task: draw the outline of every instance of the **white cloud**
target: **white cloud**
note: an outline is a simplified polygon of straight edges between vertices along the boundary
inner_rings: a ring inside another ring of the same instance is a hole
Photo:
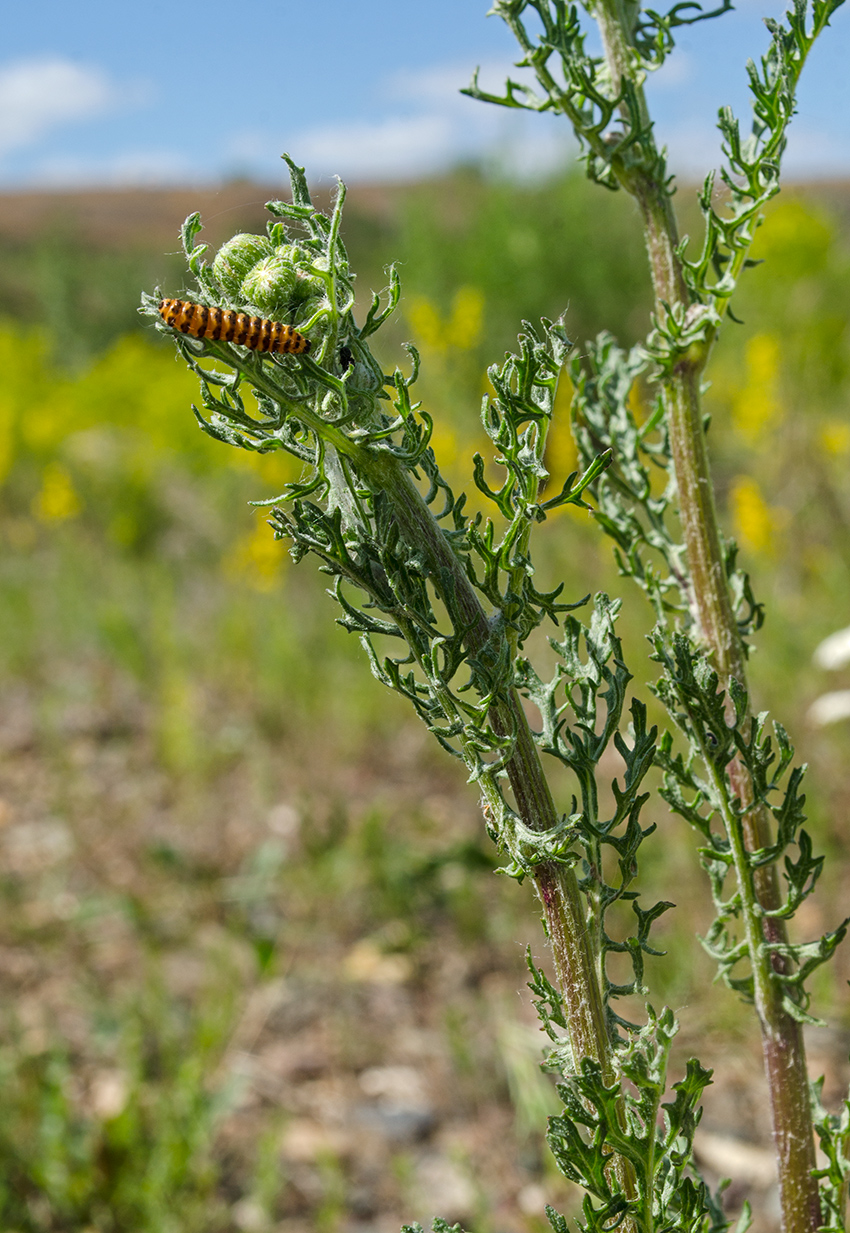
[[[668,56],[661,67],[647,76],[647,88],[648,92],[655,90],[663,91],[680,89],[693,81],[697,72],[697,64],[692,54],[678,46],[672,55]]]
[[[124,186],[153,187],[202,183],[210,179],[209,170],[193,164],[181,154],[171,150],[127,150],[113,157],[99,158],[78,158],[72,155],[64,155],[45,158],[33,165],[28,176],[28,183],[43,188],[85,187],[93,185],[117,187]]]
[[[83,65],[62,57],[46,55],[12,62],[0,68],[0,156],[34,143],[55,127],[104,113],[118,101],[122,94],[99,68]]]
[[[473,66],[468,61],[461,63],[448,63],[436,65],[416,71],[398,71],[389,76],[384,84],[383,93],[386,98],[411,102],[442,110],[453,104],[465,110],[469,106],[481,108],[487,104],[476,103],[459,92],[471,83]],[[504,83],[509,76],[513,81],[523,80],[532,86],[534,79],[529,70],[519,70],[509,58],[495,58],[478,64],[479,84],[491,93],[500,94],[504,92]]]
[[[721,136],[716,126],[709,121],[688,121],[670,126],[662,124],[657,125],[655,130],[657,141],[667,147],[668,166],[671,172],[685,181],[702,181],[711,168],[718,168],[721,163]]]
[[[298,152],[298,159],[320,174],[338,174],[344,179],[370,179],[407,178],[441,165],[457,142],[449,116],[434,113],[393,118],[372,122],[357,122],[310,130],[299,135],[291,144]]]
[[[850,167],[850,146],[843,130],[841,136],[808,126],[801,117],[797,117],[790,126],[787,149],[783,157],[783,170],[786,176],[803,180],[834,176]]]
[[[534,116],[477,102],[459,93],[470,80],[469,65],[444,64],[418,72],[392,74],[384,84],[381,101],[391,103],[379,119],[360,119],[283,134],[260,133],[255,129],[231,135],[226,154],[239,166],[269,162],[269,152],[285,148],[318,179],[338,175],[348,181],[406,179],[437,171],[465,159],[488,160],[519,176],[532,176],[563,164],[576,147],[565,121],[549,116]],[[481,80],[498,93],[507,74],[517,79],[518,71],[507,60],[483,65]]]

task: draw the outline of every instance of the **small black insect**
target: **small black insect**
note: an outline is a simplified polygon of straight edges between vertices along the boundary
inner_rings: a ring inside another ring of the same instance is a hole
[[[339,357],[339,361],[344,374],[355,362],[352,351],[347,345],[343,345],[340,350]]]

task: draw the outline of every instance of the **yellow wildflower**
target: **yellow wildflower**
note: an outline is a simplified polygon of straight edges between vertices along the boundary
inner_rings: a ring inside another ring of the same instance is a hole
[[[745,354],[747,371],[745,382],[733,401],[733,417],[736,428],[749,443],[755,443],[762,434],[780,419],[782,410],[778,394],[778,376],[780,353],[779,340],[772,335],[762,333],[754,336],[748,341]]]
[[[442,323],[437,307],[425,296],[412,296],[407,306],[407,317],[418,342],[423,349],[439,352],[445,350],[444,332]]]
[[[820,436],[821,445],[826,453],[836,456],[841,456],[850,453],[850,423],[838,420],[830,420],[825,423],[821,429]]]
[[[253,529],[237,540],[223,561],[224,572],[232,580],[246,584],[258,592],[268,592],[274,589],[280,581],[287,557],[284,545],[274,539],[273,533],[267,523],[265,510],[257,521]]]
[[[476,346],[481,337],[483,318],[484,297],[480,290],[471,286],[462,286],[456,293],[453,299],[452,315],[448,328],[447,341],[450,345],[462,350],[469,350]]]
[[[65,521],[76,516],[80,513],[82,506],[68,471],[58,463],[54,462],[47,465],[44,470],[41,489],[32,502],[32,509],[35,516],[44,523]]]
[[[412,296],[407,304],[407,318],[421,347],[434,353],[443,353],[452,348],[458,350],[472,350],[480,340],[482,333],[484,298],[480,290],[471,286],[463,286],[454,294],[451,316],[444,322],[434,302],[424,296]]]
[[[755,553],[772,557],[776,555],[778,534],[784,527],[787,521],[787,511],[767,505],[757,481],[749,476],[739,476],[733,484],[730,494],[730,501],[736,537],[741,545]]]
[[[755,259],[768,261],[770,269],[781,278],[798,279],[819,272],[827,265],[834,237],[834,223],[824,214],[798,199],[787,198],[774,205],[768,212],[765,222],[756,235],[752,254]]]

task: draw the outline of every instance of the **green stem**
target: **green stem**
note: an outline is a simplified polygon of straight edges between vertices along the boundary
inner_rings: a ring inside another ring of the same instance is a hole
[[[801,1024],[783,1008],[783,986],[772,975],[787,973],[787,958],[768,948],[787,944],[787,929],[784,920],[764,917],[759,909],[776,910],[782,901],[775,864],[760,866],[748,879],[745,852],[765,848],[773,841],[767,807],[754,803],[751,776],[737,757],[725,768],[730,788],[744,806],[744,815],[727,815],[727,836],[737,856],[735,867],[744,907],[755,931],[746,931],[756,986],[756,1001],[772,1114],[774,1142],[777,1153],[784,1233],[814,1233],[821,1221],[818,1187],[812,1173],[816,1165],[808,1080]],[[671,449],[679,492],[680,514],[690,570],[691,595],[697,627],[727,692],[730,678],[747,688],[745,659],[727,585],[700,406],[698,372],[684,364],[664,381],[664,395],[669,417]],[[752,718],[748,713],[742,722],[746,727]]]
[[[522,590],[522,582],[525,566],[522,562],[527,558],[533,523],[526,517],[516,540],[516,544],[512,556],[518,562],[516,566],[507,570],[508,580],[508,589],[519,595]],[[542,468],[551,419],[547,418],[538,422],[535,429],[533,449],[536,461]],[[531,475],[527,497],[529,506],[537,501],[540,487],[540,478],[536,471]],[[518,647],[518,630],[509,629],[507,635],[512,657],[516,655]]]
[[[780,1168],[780,1192],[784,1229],[813,1230],[821,1225],[821,1210],[817,1184],[810,1174],[816,1165],[804,1044],[801,1025],[782,1007],[783,988],[775,974],[787,972],[785,957],[770,949],[770,945],[787,941],[783,922],[763,917],[765,890],[760,869],[753,871],[746,854],[753,844],[730,804],[727,783],[736,796],[751,789],[747,772],[737,763],[727,770],[727,778],[714,774],[715,787],[725,800],[724,820],[741,895],[745,934],[752,968],[754,1001],[761,1027],[763,1055],[770,1094],[774,1137]],[[766,812],[757,808],[746,816],[751,819]]]
[[[534,877],[567,1016],[570,1046],[575,1069],[579,1069],[582,1057],[598,1062],[607,1085],[615,1080],[611,1037],[608,1029],[593,931],[589,928],[578,882],[573,869],[551,861],[535,866]],[[426,555],[435,587],[455,628],[467,629],[466,646],[472,655],[483,652],[492,636],[491,627],[460,561],[424,501],[408,471],[387,453],[372,453],[363,466],[364,473],[391,499],[403,537]],[[489,719],[497,735],[514,738],[514,749],[506,767],[518,815],[525,826],[536,833],[554,829],[559,818],[519,694],[512,688],[490,706]],[[635,1194],[634,1175],[629,1163],[618,1157],[614,1167],[624,1194],[631,1199]]]
[[[756,988],[756,1008],[760,1024],[778,1167],[784,1233],[814,1233],[821,1223],[818,1187],[811,1171],[815,1168],[814,1140],[802,1028],[783,1007],[783,986],[774,976],[786,972],[786,958],[770,948],[788,941],[784,921],[764,918],[763,911],[777,908],[782,901],[774,864],[751,871],[745,854],[772,842],[767,808],[754,803],[752,784],[744,766],[736,758],[727,768],[729,787],[745,808],[743,819],[730,810],[725,820],[744,908],[747,936]],[[703,347],[683,358],[662,380],[683,533],[690,573],[690,604],[699,635],[714,662],[724,689],[733,677],[746,688],[745,658],[728,588],[700,403],[700,379],[709,348]],[[642,214],[658,320],[664,322],[668,309],[688,309],[691,303],[677,251],[678,233],[669,193],[638,164],[623,170],[620,183],[635,196]],[[627,77],[633,84],[643,118],[648,119],[645,97],[635,71],[628,12],[623,0],[600,0],[593,14],[599,23],[612,80],[616,83]]]

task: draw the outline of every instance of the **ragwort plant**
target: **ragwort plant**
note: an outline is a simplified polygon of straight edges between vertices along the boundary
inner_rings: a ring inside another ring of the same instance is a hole
[[[805,982],[815,968],[830,958],[845,932],[846,922],[812,943],[791,944],[786,924],[813,889],[823,866],[805,829],[800,767],[789,771],[794,751],[782,726],[752,712],[745,679],[748,642],[763,616],[732,542],[724,540],[717,523],[701,402],[703,373],[742,272],[753,263],[747,256],[764,206],[779,190],[780,166],[800,74],[811,47],[841,0],[796,0],[782,22],[766,21],[772,43],[758,65],[747,63],[754,122],[747,138],[728,107],[719,116],[725,162],[719,194],[709,173],[698,198],[705,224],[701,246],[679,237],[664,152],[656,144],[643,87],[647,74],[662,65],[674,46],[676,28],[723,15],[730,1],[707,13],[697,4],[676,4],[665,14],[612,0],[586,6],[600,29],[603,55],[589,55],[576,9],[556,0],[496,0],[493,11],[506,21],[523,51],[518,65],[533,72],[535,86],[509,81],[503,96],[485,93],[474,79],[468,93],[493,104],[564,114],[578,138],[589,177],[603,187],[632,194],[642,216],[655,300],[653,327],[644,343],[625,354],[610,335],[601,335],[573,365],[575,434],[582,459],[609,448],[615,464],[590,484],[599,523],[613,540],[621,572],[642,586],[655,610],[654,651],[663,673],[657,693],[685,738],[686,751],[677,752],[670,733],[663,736],[656,758],[665,773],[664,799],[703,836],[702,855],[718,914],[706,941],[725,982],[754,1004],[760,1024],[778,1162],[783,1227],[788,1231],[843,1226],[847,1110],[840,1121],[827,1117],[809,1091],[801,1026],[811,1020]],[[657,390],[653,412],[643,424],[637,421],[630,396],[639,380]],[[815,1169],[813,1112],[828,1167]]]
[[[466,496],[453,493],[429,446],[430,420],[411,397],[419,358],[410,347],[410,373],[382,374],[368,341],[393,311],[401,290],[394,270],[384,303],[376,296],[362,324],[355,321],[352,277],[339,231],[345,189],[340,188],[330,219],[313,206],[302,170],[289,161],[293,201],[270,202],[269,237],[236,236],[206,265],[196,214],[184,224],[183,238],[199,301],[278,314],[312,340],[310,355],[276,356],[245,350],[220,339],[177,336],[178,346],[201,381],[200,425],[221,442],[261,453],[284,449],[303,463],[303,477],[272,503],[271,523],[297,560],[312,552],[331,579],[344,627],[360,635],[375,677],[406,697],[446,751],[462,759],[481,794],[488,831],[505,854],[505,873],[535,883],[552,949],[559,988],[532,966],[532,983],[555,1048],[552,1063],[563,1068],[565,1109],[550,1133],[557,1156],[587,1190],[586,1225],[673,1223],[719,1219],[704,1186],[675,1184],[689,1170],[689,1151],[657,1150],[655,1123],[664,1090],[666,1057],[674,1023],[669,1011],[636,1031],[615,1012],[616,997],[638,991],[652,922],[668,905],[643,908],[633,887],[637,852],[648,830],[640,825],[644,777],[654,761],[656,732],[647,730],[644,705],[631,703],[632,734],[622,735],[628,675],[614,627],[619,605],[600,595],[584,627],[573,613],[587,603],[535,588],[530,539],[532,528],[563,504],[584,504],[583,493],[610,461],[605,454],[543,501],[545,437],[569,343],[559,322],[524,328],[518,353],[489,371],[495,397],[485,399],[481,417],[503,476],[495,488],[482,456],[473,461],[478,489],[495,505],[499,522],[465,513]],[[690,1135],[706,1073],[697,1067],[677,1089],[660,1142],[669,1146]],[[545,620],[561,629],[552,642],[559,661],[552,680],[544,682],[521,652],[530,634]],[[626,763],[611,817],[599,813],[596,765],[612,743]],[[568,814],[557,809],[540,754],[546,752],[574,776],[577,795]],[[618,942],[606,931],[606,914],[619,901],[633,907],[632,936]],[[634,980],[614,985],[606,974],[605,959],[612,950],[632,956]],[[259,294],[257,268],[280,256],[289,266],[278,286]],[[537,702],[543,730],[533,733],[521,699]],[[569,1138],[589,1142],[582,1159],[569,1166]],[[637,1097],[623,1087],[632,1074],[645,1076]],[[158,300],[148,297],[145,307],[163,329]],[[614,874],[604,877],[604,851],[612,852]]]
[[[678,4],[667,16],[602,3],[592,11],[602,26],[605,57],[587,56],[576,11],[558,0],[496,4],[517,36],[543,93],[510,82],[504,96],[470,93],[504,105],[565,112],[582,138],[592,179],[634,192],[644,213],[657,302],[653,330],[645,345],[625,354],[605,335],[572,363],[575,426],[584,466],[554,495],[545,492],[544,452],[559,377],[571,347],[561,322],[524,323],[517,351],[492,369],[481,417],[494,457],[474,456],[473,482],[494,508],[493,518],[466,513],[466,495],[454,493],[429,445],[432,422],[412,396],[420,359],[410,346],[408,371],[384,375],[368,343],[399,302],[398,275],[357,323],[352,276],[340,234],[343,186],[328,217],[313,205],[303,171],[288,158],[293,199],[269,203],[268,236],[236,236],[207,264],[197,214],[186,220],[182,236],[199,303],[273,316],[312,340],[310,355],[267,355],[212,337],[177,336],[177,345],[200,381],[199,425],[219,442],[261,453],[285,450],[303,464],[302,476],[270,504],[272,526],[297,560],[312,553],[331,580],[343,627],[359,635],[376,679],[406,697],[446,752],[462,760],[481,796],[486,828],[505,858],[502,873],[535,884],[558,983],[529,962],[531,990],[552,1045],[547,1063],[558,1075],[563,1111],[550,1120],[548,1140],[562,1173],[584,1190],[581,1229],[722,1231],[729,1224],[693,1161],[693,1138],[710,1073],[692,1058],[682,1079],[668,1087],[667,1062],[677,1024],[667,1008],[635,1025],[617,1011],[619,997],[644,994],[643,969],[653,923],[670,904],[642,905],[636,887],[639,847],[654,828],[641,822],[646,772],[656,763],[665,771],[665,800],[699,830],[719,917],[707,940],[727,983],[755,1003],[765,1036],[786,1230],[842,1229],[847,1119],[830,1118],[809,1095],[800,1027],[808,1018],[805,978],[834,951],[844,927],[805,947],[788,943],[785,923],[812,889],[822,866],[803,827],[800,770],[791,770],[792,746],[776,725],[777,760],[763,716],[751,716],[746,689],[744,640],[760,625],[761,611],[717,528],[699,402],[701,376],[765,201],[778,189],[778,161],[804,55],[835,5],[817,0],[772,26],[773,48],[750,77],[756,100],[754,138],[744,143],[730,114],[721,117],[730,163],[725,206],[717,203],[709,180],[702,194],[707,239],[694,261],[677,239],[663,155],[655,146],[640,83],[672,49],[674,28],[708,15]],[[655,608],[654,652],[663,674],[657,689],[685,740],[647,728],[645,705],[635,698],[624,715],[630,678],[614,627],[621,603],[599,594],[593,604],[536,586],[530,533],[555,509],[570,504],[589,507],[616,542],[621,569],[644,587]],[[531,632],[551,621],[556,664],[550,680],[524,654]],[[623,759],[610,814],[600,808],[598,764],[610,747]],[[629,397],[636,382],[653,380],[659,392],[653,413],[639,425]],[[575,791],[568,811],[557,807],[543,754],[566,771]],[[612,953],[628,957],[632,979],[614,982],[606,964]],[[828,1165],[814,1170],[813,1110]],[[525,9],[535,13],[544,32],[534,40],[522,22]],[[632,929],[616,929],[614,907],[631,911]],[[164,330],[156,298],[146,297],[145,309]],[[554,1233],[566,1233],[566,1220],[548,1207]],[[777,864],[782,859],[788,892],[780,897]]]

